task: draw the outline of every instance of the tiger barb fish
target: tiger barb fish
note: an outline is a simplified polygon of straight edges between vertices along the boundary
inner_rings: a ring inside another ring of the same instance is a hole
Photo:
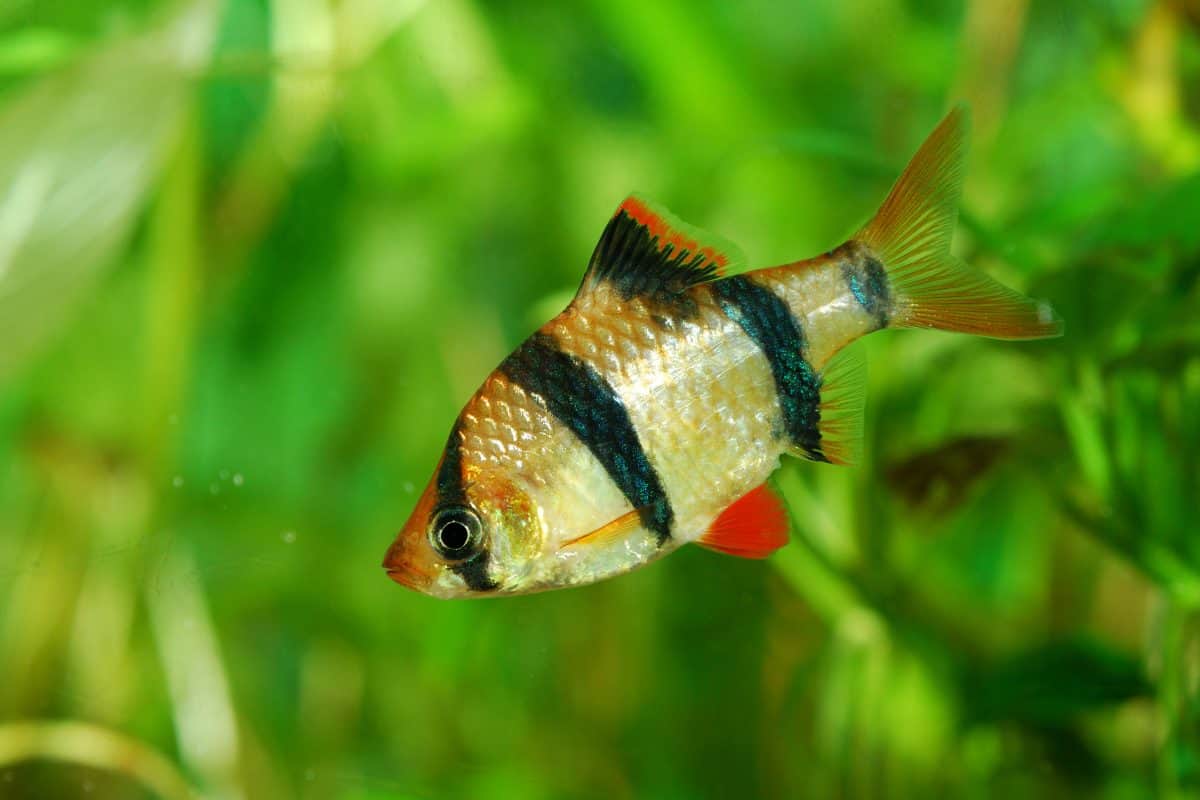
[[[950,253],[966,150],[966,111],[952,110],[923,144],[872,219],[844,244],[814,258],[742,273],[735,250],[635,194],[622,203],[603,232],[577,294],[566,309],[527,339],[488,377],[458,416],[434,475],[383,561],[390,578],[416,590],[443,598],[518,594],[586,584],[636,569],[690,542],[734,556],[762,559],[788,542],[788,514],[766,482],[784,454],[837,465],[854,463],[862,436],[864,384],[860,360],[845,346],[870,333],[888,328],[930,328],[1004,339],[1034,339],[1059,335],[1062,325],[1047,305],[1040,304],[967,267]]]

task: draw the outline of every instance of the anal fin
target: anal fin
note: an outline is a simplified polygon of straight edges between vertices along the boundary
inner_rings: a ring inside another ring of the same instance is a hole
[[[724,510],[697,541],[700,545],[712,550],[734,556],[753,559],[764,558],[789,542],[789,525],[787,512],[780,499],[767,485],[763,484],[740,498]]]
[[[866,361],[860,346],[855,343],[844,348],[831,358],[822,371],[819,410],[819,446],[824,459],[831,463],[841,465],[855,465],[861,457],[865,414],[866,376]]]

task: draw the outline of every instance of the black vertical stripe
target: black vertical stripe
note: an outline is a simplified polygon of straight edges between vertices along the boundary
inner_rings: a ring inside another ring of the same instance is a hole
[[[455,424],[447,443],[436,481],[438,501],[438,505],[460,505],[466,502],[462,471],[462,422],[461,417]]]
[[[438,510],[450,506],[469,506],[466,496],[462,470],[462,422],[460,417],[450,435],[436,480],[437,494],[437,508],[430,517],[435,519]],[[484,592],[498,588],[499,584],[489,576],[490,551],[485,543],[476,552],[466,559],[448,564],[451,569],[462,578],[464,582],[471,590]]]
[[[815,460],[825,460],[820,450],[819,417],[820,379],[804,357],[805,343],[801,326],[784,301],[768,288],[756,283],[746,276],[738,275],[707,284],[726,315],[740,326],[757,345],[769,363],[782,411],[784,427],[789,439]]]
[[[634,508],[638,509],[643,525],[657,535],[660,544],[670,538],[673,510],[657,473],[649,461],[624,404],[607,381],[592,367],[579,359],[561,351],[553,337],[536,332],[500,365],[500,371],[522,388],[541,397],[552,414],[578,437],[596,458]]]
[[[490,551],[484,546],[476,554],[465,560],[450,564],[450,568],[463,579],[464,583],[472,590],[482,592],[495,590],[500,585],[489,576],[488,565],[490,561]]]

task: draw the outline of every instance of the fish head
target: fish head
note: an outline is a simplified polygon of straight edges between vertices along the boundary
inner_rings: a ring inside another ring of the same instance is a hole
[[[468,468],[462,472],[462,481],[448,480],[444,457],[409,518],[387,552],[383,564],[390,578],[407,587],[440,598],[482,597],[526,592],[525,581],[542,551],[542,528],[537,510],[527,493],[499,469]]]

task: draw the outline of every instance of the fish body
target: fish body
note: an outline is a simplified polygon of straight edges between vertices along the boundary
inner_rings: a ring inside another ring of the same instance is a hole
[[[863,392],[861,364],[844,348],[856,339],[886,327],[930,327],[1007,338],[1041,338],[1061,331],[1051,311],[959,263],[949,254],[965,147],[965,114],[960,108],[943,120],[903,174],[875,218],[845,244],[815,258],[738,274],[734,249],[636,196],[626,199],[607,225],[573,303],[519,346],[486,380],[458,416],[435,474],[383,562],[392,578],[410,587],[440,597],[516,594],[584,584],[632,570],[691,542],[742,557],[763,557],[787,543],[787,514],[765,483],[784,454],[841,464],[853,463],[860,438]]]

